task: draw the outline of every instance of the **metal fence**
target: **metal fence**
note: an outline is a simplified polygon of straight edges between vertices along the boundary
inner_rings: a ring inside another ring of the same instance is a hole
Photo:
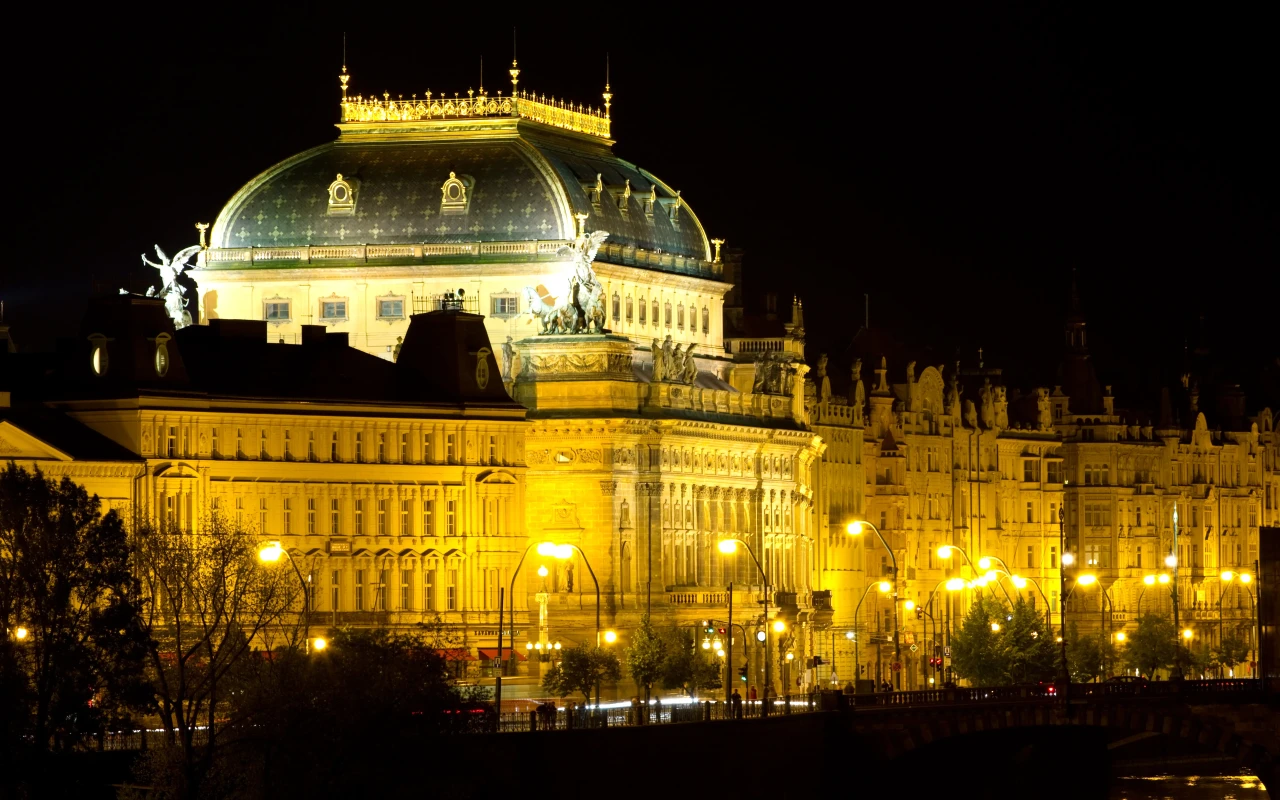
[[[768,710],[764,700],[743,700],[737,703],[714,700],[669,701],[653,700],[647,705],[642,702],[609,704],[596,707],[588,705],[559,707],[546,704],[527,711],[505,713],[499,716],[498,732],[528,732],[558,730],[590,729],[760,718],[767,715],[777,716],[835,709],[834,702],[823,703],[820,693],[770,699]]]

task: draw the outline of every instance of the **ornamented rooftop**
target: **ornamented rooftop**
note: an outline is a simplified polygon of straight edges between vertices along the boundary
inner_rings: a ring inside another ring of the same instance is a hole
[[[520,70],[514,59],[509,72],[512,83],[512,93],[504,97],[501,91],[491,97],[481,85],[479,90],[468,89],[465,98],[456,93],[451,97],[444,93],[435,94],[428,89],[421,99],[415,93],[406,101],[401,94],[393,100],[389,92],[384,92],[382,97],[357,95],[353,98],[347,94],[350,77],[345,66],[339,78],[343,95],[341,103],[341,122],[348,123],[414,122],[432,120],[450,120],[485,117],[514,117],[609,140],[611,124],[610,113],[612,95],[608,82],[603,93],[603,109],[571,103],[518,88]]]

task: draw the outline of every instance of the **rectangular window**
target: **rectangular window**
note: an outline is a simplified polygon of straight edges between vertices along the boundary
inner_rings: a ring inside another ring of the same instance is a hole
[[[929,542],[928,547],[927,564],[929,569],[935,569],[936,542]]]
[[[283,456],[285,460],[292,460],[291,445],[291,432],[287,430],[284,431],[283,448]]]
[[[1039,478],[1038,461],[1028,459],[1024,461],[1023,467],[1024,471],[1023,482],[1038,482]]]
[[[407,611],[412,610],[411,593],[412,571],[409,569],[400,569],[400,576],[401,580],[400,589],[400,609]]]
[[[387,599],[389,576],[389,570],[383,569],[378,571],[378,584],[376,588],[375,611],[386,611],[388,603]]]
[[[378,319],[404,319],[404,298],[380,298],[377,302]]]
[[[422,452],[421,463],[425,464],[432,463],[432,436],[428,433],[424,433],[422,439]]]
[[[1085,565],[1093,567],[1100,566],[1100,545],[1096,544],[1086,544],[1084,549],[1085,555]]]
[[[331,521],[330,532],[334,535],[338,535],[340,531],[340,501],[334,497],[330,504],[330,515]]]
[[[219,442],[219,430],[216,426],[211,429],[211,453],[212,457],[217,458],[221,457]]]
[[[331,436],[330,455],[330,461],[335,462],[339,461],[339,440],[338,433],[334,432]]]
[[[364,534],[364,499],[355,499],[354,516],[354,532],[356,536]]]
[[[167,457],[172,458],[177,457],[177,427],[169,427],[167,436],[166,451]]]
[[[1052,524],[1059,522],[1058,515],[1058,507],[1056,503],[1051,503],[1049,509],[1049,517],[1047,521]]]
[[[1052,611],[1057,612],[1059,608],[1059,594],[1057,590],[1052,590],[1050,593],[1050,602]]]
[[[632,298],[629,295],[626,300],[626,322],[630,324],[633,320],[633,310],[634,306]]]
[[[377,530],[378,534],[383,536],[388,535],[387,523],[387,507],[388,501],[385,499],[379,499],[377,502]]]
[[[354,611],[364,611],[364,569],[357,569],[355,572]]]
[[[345,300],[321,301],[321,320],[328,321],[341,321],[347,319],[347,305]]]
[[[1138,569],[1143,569],[1143,552],[1141,546],[1137,546],[1135,549],[1135,561],[1134,566]]]
[[[456,434],[448,434],[446,438],[446,463],[452,464],[456,463]]]
[[[1026,517],[1025,521],[1028,523],[1034,523],[1034,504],[1031,500],[1026,503]]]
[[[423,519],[422,536],[433,536],[435,532],[433,525],[433,501],[429,500],[423,500]]]
[[[283,504],[283,519],[282,534],[292,534],[291,515],[291,498],[285,497],[282,502]]]
[[[423,605],[425,611],[433,612],[437,610],[435,595],[436,579],[436,571],[434,567],[424,570],[423,591]]]
[[[457,611],[458,570],[450,568],[447,572],[446,599],[446,611]]]
[[[341,608],[340,604],[341,572],[338,570],[333,570],[331,574],[331,611],[339,611]]]
[[[406,464],[409,463],[409,448],[408,433],[401,433],[400,438],[400,463]]]
[[[357,432],[355,435],[355,452],[354,459],[356,463],[362,463],[363,459],[363,451],[362,447],[363,443],[362,437],[362,433]]]
[[[498,463],[497,454],[497,440],[495,436],[489,436],[488,442],[489,456],[489,465],[495,465]]]
[[[291,319],[290,302],[286,301],[273,301],[264,303],[264,319],[270,322],[286,322]]]
[[[243,451],[243,436],[242,429],[236,429],[236,458],[242,458],[244,454]]]
[[[400,535],[405,536],[412,535],[410,516],[411,501],[407,500],[402,500],[400,514]]]
[[[1029,569],[1034,568],[1035,564],[1034,551],[1034,546],[1029,545],[1026,549],[1026,567]]]
[[[310,463],[316,460],[315,445],[315,435],[313,431],[308,433],[307,458]]]
[[[493,295],[491,298],[491,315],[495,317],[510,317],[518,314],[518,298],[514,295]]]
[[[653,300],[651,305],[652,311],[652,323],[654,327],[658,327],[659,323],[659,304],[657,300]]]
[[[1049,461],[1047,464],[1047,482],[1052,483],[1062,483],[1062,462],[1058,461]]]
[[[446,535],[451,536],[456,535],[456,519],[457,515],[456,512],[457,500],[446,500]]]
[[[385,434],[379,432],[377,440],[377,459],[378,463],[386,463],[386,445]]]
[[[268,435],[266,430],[262,429],[260,432],[260,458],[264,460],[269,460],[268,443]]]
[[[672,308],[670,302],[664,304],[664,319],[666,328],[670,328],[672,324]]]
[[[316,534],[316,500],[313,498],[307,498],[307,534]]]
[[[702,312],[702,332],[705,334],[709,334],[710,324],[710,313],[708,307],[703,307]]]
[[[645,325],[647,321],[647,301],[642,299],[639,301],[638,314],[638,321],[640,325]]]
[[[1135,506],[1135,524],[1138,528],[1142,526],[1142,511],[1141,506]]]
[[[260,498],[259,521],[259,531],[265,533],[267,530],[267,524],[268,502],[266,498]]]
[[[243,518],[243,498],[238,496],[235,499],[235,519],[237,528],[241,528],[243,524],[242,520]]]

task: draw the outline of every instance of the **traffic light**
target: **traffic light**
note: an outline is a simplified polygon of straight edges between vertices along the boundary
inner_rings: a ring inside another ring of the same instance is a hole
[[[722,636],[726,634],[726,628],[722,627],[720,627],[717,632]]]
[[[917,620],[924,620],[924,610],[922,606],[917,606],[915,610]]]
[[[716,632],[715,628],[709,620],[703,620],[702,623],[703,632],[708,635]]]
[[[740,667],[738,671],[739,677],[741,681],[746,682],[747,678],[748,667],[745,664]]]

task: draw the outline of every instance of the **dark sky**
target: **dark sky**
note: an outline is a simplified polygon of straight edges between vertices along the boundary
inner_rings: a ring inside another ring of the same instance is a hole
[[[1250,370],[1277,356],[1277,228],[1275,79],[1279,72],[1266,18],[1210,7],[1146,9],[1151,13],[1016,12],[975,18],[960,10],[843,11],[784,18],[738,6],[701,20],[690,4],[662,3],[634,16],[597,17],[582,6],[555,6],[555,20],[477,7],[465,18],[368,5],[276,13],[249,4],[205,19],[63,15],[36,20],[7,48],[9,207],[18,214],[0,274],[0,293],[20,344],[45,344],[94,286],[145,288],[155,275],[137,257],[158,242],[171,253],[195,241],[194,221],[210,221],[239,186],[278,160],[334,137],[344,29],[354,92],[461,91],[478,84],[483,56],[487,89],[508,91],[512,25],[518,27],[522,87],[598,104],[609,54],[617,152],[681,189],[711,234],[745,249],[749,296],[798,293],[806,303],[811,351],[840,353],[863,320],[863,294],[871,294],[871,325],[967,358],[981,344],[989,362],[1009,367],[1058,357],[1070,270],[1075,267],[1103,368],[1120,376],[1177,354],[1197,329]]]

